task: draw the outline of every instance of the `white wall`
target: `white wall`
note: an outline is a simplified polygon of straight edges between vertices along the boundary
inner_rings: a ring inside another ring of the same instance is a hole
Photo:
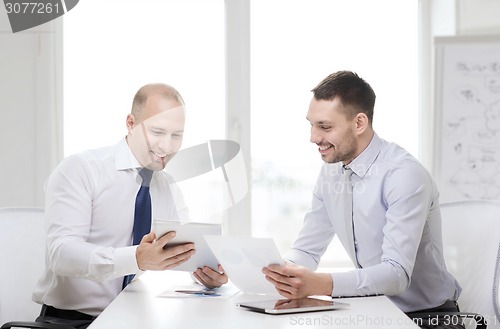
[[[3,126],[0,132],[0,149],[2,153],[0,160],[0,207],[11,206],[43,206],[43,184],[46,178],[62,158],[62,79],[61,18],[25,32],[12,34],[5,10],[0,5],[0,110]],[[488,0],[438,0],[448,3],[444,6],[432,6],[431,9],[456,7],[455,29],[458,34],[491,34],[500,33],[500,1]],[[432,82],[432,73],[424,72],[421,82],[429,86]],[[432,43],[432,38],[428,38],[423,42]],[[428,100],[421,100],[427,104],[433,104]],[[421,95],[429,98],[428,92]],[[432,57],[431,51],[425,53]],[[428,114],[421,118],[429,118]]]
[[[0,165],[0,207],[15,206],[43,206],[43,185],[46,178],[61,158],[62,153],[61,116],[61,102],[62,82],[60,78],[60,70],[57,65],[61,60],[57,54],[56,48],[61,46],[57,43],[61,34],[56,34],[56,29],[60,29],[60,20],[23,32],[12,34],[5,9],[1,5],[0,12],[0,112],[3,126],[0,130],[0,148],[1,152]]]
[[[500,34],[500,1],[496,0],[458,0],[457,13],[457,30],[458,34]]]

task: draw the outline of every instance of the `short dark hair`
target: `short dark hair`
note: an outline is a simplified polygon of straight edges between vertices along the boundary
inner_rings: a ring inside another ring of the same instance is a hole
[[[332,100],[338,96],[347,110],[345,114],[350,118],[352,118],[357,114],[361,112],[367,115],[370,125],[373,123],[373,115],[376,96],[373,90],[369,84],[355,73],[350,71],[338,71],[328,76],[319,83],[316,87],[311,90],[314,94],[315,99],[320,100]]]

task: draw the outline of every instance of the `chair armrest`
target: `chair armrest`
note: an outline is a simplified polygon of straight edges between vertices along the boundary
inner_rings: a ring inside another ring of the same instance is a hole
[[[11,321],[13,322],[8,322],[4,324],[0,327],[0,329],[21,328],[45,329],[75,329],[75,327],[67,325],[61,324],[44,323],[40,322],[33,322],[15,321]]]
[[[487,329],[487,322],[485,318],[481,315],[477,313],[461,312],[432,312],[428,313],[424,312],[422,313],[412,313],[407,316],[413,319],[422,319],[423,323],[424,324],[433,320],[431,319],[439,319],[445,322],[449,322],[449,324],[458,324],[454,319],[455,317],[463,319],[468,318],[473,319],[476,323],[476,329]]]

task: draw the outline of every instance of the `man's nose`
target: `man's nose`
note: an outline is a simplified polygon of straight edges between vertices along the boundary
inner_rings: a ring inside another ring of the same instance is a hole
[[[161,136],[163,137],[159,140],[158,145],[159,149],[166,154],[168,154],[172,153],[174,148],[174,144],[172,138],[173,137],[169,134],[164,135],[166,136]]]
[[[321,135],[316,128],[312,127],[311,126],[310,141],[312,143],[318,144],[322,141],[322,137]]]

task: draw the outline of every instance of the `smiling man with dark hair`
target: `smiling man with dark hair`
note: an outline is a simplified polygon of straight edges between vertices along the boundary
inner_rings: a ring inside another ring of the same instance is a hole
[[[386,295],[404,312],[424,311],[447,312],[459,310],[456,302],[462,289],[446,268],[442,252],[441,221],[437,186],[427,170],[408,152],[394,143],[386,142],[375,133],[372,126],[375,94],[370,85],[353,72],[341,71],[328,76],[313,89],[314,95],[310,103],[307,118],[311,126],[311,142],[317,145],[320,155],[324,162],[314,190],[311,208],[306,214],[302,230],[286,258],[289,262],[283,266],[271,265],[263,269],[267,279],[274,284],[278,292],[287,298],[299,298],[312,295],[348,296]],[[353,271],[342,273],[319,273],[313,272],[336,233],[356,267]]]

